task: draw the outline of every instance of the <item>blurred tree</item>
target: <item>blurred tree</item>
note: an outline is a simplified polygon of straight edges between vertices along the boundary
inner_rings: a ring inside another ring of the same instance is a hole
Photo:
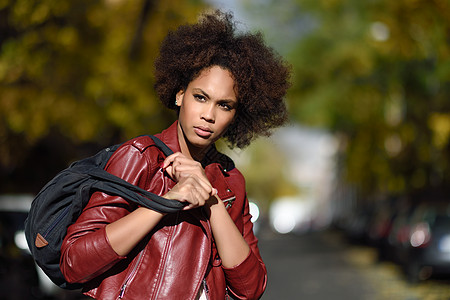
[[[175,116],[162,108],[153,89],[153,62],[161,41],[169,29],[194,20],[205,5],[202,1],[112,0],[75,0],[66,1],[44,0],[0,0],[0,178],[2,182],[0,192],[33,192],[70,161],[86,153],[79,153],[91,144],[88,154],[94,149],[141,134],[157,132],[172,122]]]
[[[262,213],[267,213],[272,202],[277,198],[289,196],[301,196],[302,190],[295,182],[291,180],[288,168],[283,167],[288,163],[277,145],[269,139],[263,138],[259,138],[243,151],[238,149],[229,149],[225,142],[221,141],[217,144],[219,150],[225,153],[231,157],[245,177],[247,192],[249,199],[257,203]]]
[[[450,3],[445,0],[360,1],[356,0],[293,0],[290,4],[296,3],[301,13],[297,17],[308,21],[308,31],[303,30],[296,46],[287,58],[293,63],[295,71],[295,81],[289,97],[293,119],[306,124],[328,128],[341,137],[346,180],[357,186],[364,194],[383,193],[414,193],[420,191],[442,190],[450,186]]]

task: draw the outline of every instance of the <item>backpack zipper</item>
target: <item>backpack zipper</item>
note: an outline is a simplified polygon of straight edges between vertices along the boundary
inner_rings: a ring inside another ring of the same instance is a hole
[[[43,236],[44,238],[48,238],[47,237],[52,231],[65,217],[68,213],[72,206],[73,205],[67,205],[63,210],[58,216],[50,225],[44,233]],[[81,192],[83,192],[86,188],[89,189],[90,187],[90,185],[87,186],[85,185],[81,187]]]
[[[138,259],[135,264],[132,270],[127,277],[125,281],[121,287],[119,295],[119,299],[121,299],[123,296],[128,284],[132,277],[135,273],[140,262],[142,258],[144,250],[142,250],[139,255]]]
[[[43,237],[46,238],[61,220],[68,214],[70,207],[71,206],[67,206],[50,225],[47,229],[43,234]]]

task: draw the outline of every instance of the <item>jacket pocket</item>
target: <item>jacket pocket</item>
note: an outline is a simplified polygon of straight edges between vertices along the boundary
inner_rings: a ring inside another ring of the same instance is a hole
[[[127,276],[121,287],[119,295],[119,299],[122,299],[126,290],[130,283],[131,283],[132,279],[136,273],[139,265],[142,260],[142,259],[145,249],[140,252],[138,257],[131,270]]]

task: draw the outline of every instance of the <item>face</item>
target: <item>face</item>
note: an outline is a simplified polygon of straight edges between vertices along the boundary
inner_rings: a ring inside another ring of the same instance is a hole
[[[237,100],[237,96],[235,92],[235,83],[229,71],[217,66],[203,70],[197,78],[190,82],[185,91],[178,92],[176,96],[177,104],[180,108],[178,120],[178,135],[182,151],[183,153],[183,146],[187,147],[193,156],[207,148],[224,134],[236,115]]]

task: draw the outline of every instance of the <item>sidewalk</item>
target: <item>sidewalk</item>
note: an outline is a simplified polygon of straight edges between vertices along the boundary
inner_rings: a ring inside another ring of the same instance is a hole
[[[348,251],[346,251],[345,258],[348,262],[357,268],[365,278],[367,282],[371,283],[373,287],[377,292],[377,300],[450,300],[450,278],[440,280],[431,278],[418,284],[410,284],[406,281],[402,272],[398,265],[391,262],[377,262],[377,253],[375,249],[367,246],[349,245]],[[324,233],[324,238],[332,243],[345,244],[344,239],[338,233]]]

